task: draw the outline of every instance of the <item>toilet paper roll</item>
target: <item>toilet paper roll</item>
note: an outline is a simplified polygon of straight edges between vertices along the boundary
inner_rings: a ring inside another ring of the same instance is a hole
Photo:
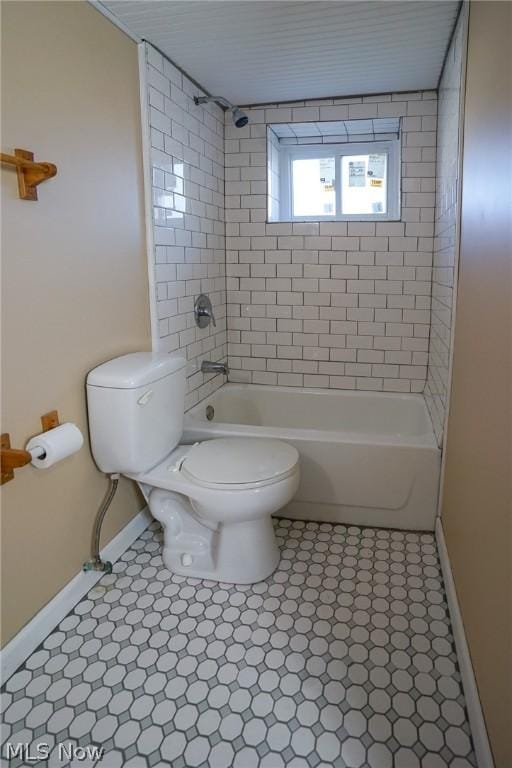
[[[83,443],[83,437],[78,427],[72,423],[66,423],[59,426],[32,438],[27,445],[25,449],[32,453],[32,465],[37,468],[44,469],[49,468],[59,461],[73,454],[79,450]],[[41,450],[45,452],[41,456]]]

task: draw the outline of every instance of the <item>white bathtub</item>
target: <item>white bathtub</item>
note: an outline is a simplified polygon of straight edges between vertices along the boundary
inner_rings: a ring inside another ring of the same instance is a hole
[[[184,442],[191,442],[223,436],[275,437],[293,444],[301,455],[301,483],[294,501],[279,513],[292,518],[418,530],[433,530],[434,526],[439,482],[440,456],[423,396],[233,384],[227,384],[185,414]],[[213,418],[209,421],[206,415],[210,405],[214,410]]]

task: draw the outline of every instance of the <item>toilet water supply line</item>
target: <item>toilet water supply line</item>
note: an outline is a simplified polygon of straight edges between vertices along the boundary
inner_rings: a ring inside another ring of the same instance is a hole
[[[108,573],[112,573],[112,563],[109,561],[103,561],[100,556],[100,543],[101,527],[107,511],[116,493],[120,475],[117,473],[109,474],[109,486],[105,496],[98,510],[94,523],[92,541],[92,558],[84,563],[83,568],[84,571],[96,571]]]

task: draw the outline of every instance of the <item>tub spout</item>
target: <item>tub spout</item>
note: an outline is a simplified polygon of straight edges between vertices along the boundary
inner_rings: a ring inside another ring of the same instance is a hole
[[[203,360],[201,366],[201,372],[206,373],[214,373],[216,374],[221,373],[228,376],[229,370],[227,363],[218,362],[214,362]]]

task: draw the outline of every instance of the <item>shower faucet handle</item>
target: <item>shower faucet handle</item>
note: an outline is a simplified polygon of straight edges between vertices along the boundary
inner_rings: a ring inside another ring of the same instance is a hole
[[[200,294],[195,301],[194,306],[194,314],[196,325],[202,329],[207,328],[211,321],[214,327],[216,327],[216,323],[210,298],[205,294]]]

